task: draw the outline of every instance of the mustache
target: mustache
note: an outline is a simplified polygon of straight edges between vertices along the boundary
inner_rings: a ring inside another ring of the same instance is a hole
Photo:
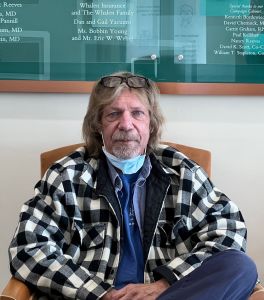
[[[116,131],[113,135],[112,137],[113,141],[135,141],[140,142],[140,138],[137,133],[132,133],[121,131]]]

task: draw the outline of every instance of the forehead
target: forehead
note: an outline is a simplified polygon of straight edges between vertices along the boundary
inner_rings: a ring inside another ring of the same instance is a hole
[[[148,103],[148,99],[145,96],[130,90],[126,89],[127,90],[124,90],[108,105],[105,107],[120,107],[124,106],[131,107],[140,107],[148,109],[149,107]]]

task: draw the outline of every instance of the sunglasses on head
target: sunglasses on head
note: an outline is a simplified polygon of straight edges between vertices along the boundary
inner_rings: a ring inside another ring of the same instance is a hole
[[[100,82],[104,87],[113,88],[117,87],[123,83],[124,82],[126,83],[128,87],[133,88],[144,88],[150,85],[148,79],[142,76],[135,76],[131,75],[131,76],[124,77],[120,76],[110,76],[102,77],[100,81]]]

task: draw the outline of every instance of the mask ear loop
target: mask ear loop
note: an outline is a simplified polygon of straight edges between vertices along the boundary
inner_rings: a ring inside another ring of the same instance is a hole
[[[104,146],[104,140],[102,131],[100,131],[100,133],[102,140]]]
[[[103,144],[102,147],[103,149],[107,149],[105,147],[105,143],[102,131],[100,132]]]

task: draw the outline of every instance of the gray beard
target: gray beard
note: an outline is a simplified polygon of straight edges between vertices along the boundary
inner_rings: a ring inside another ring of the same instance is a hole
[[[123,159],[127,159],[135,157],[142,154],[142,152],[141,154],[138,146],[140,145],[135,145],[134,147],[130,147],[124,146],[120,145],[122,146],[114,146],[113,149],[113,154],[118,158]]]

